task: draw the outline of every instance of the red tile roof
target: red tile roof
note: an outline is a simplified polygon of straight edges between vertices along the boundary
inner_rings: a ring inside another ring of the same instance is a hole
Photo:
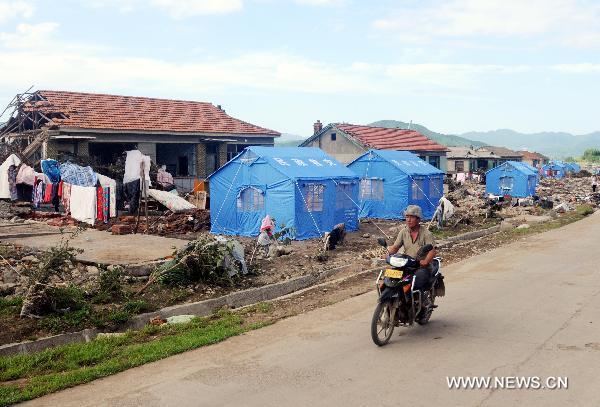
[[[426,151],[448,151],[448,148],[428,138],[417,131],[404,129],[390,128],[345,124],[337,124],[336,127],[351,136],[355,138],[365,145],[371,148],[389,150]]]
[[[25,108],[31,110],[35,109],[49,115],[54,123],[60,126],[94,130],[119,130],[165,132],[170,133],[216,133],[279,136],[278,132],[248,123],[232,117],[210,103],[126,96],[58,91],[41,90],[37,92],[44,100],[28,103]],[[61,112],[66,118],[62,117]]]
[[[523,159],[530,160],[547,160],[549,159],[545,156],[539,153],[535,152],[531,152],[523,150],[524,151],[518,151],[518,153],[522,154],[523,158]]]

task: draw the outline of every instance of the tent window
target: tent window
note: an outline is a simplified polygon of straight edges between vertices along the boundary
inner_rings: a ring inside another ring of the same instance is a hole
[[[383,181],[382,179],[362,179],[360,182],[360,196],[362,200],[366,200],[383,201],[384,198]]]
[[[264,210],[264,196],[263,192],[259,189],[252,187],[247,187],[241,191],[237,199],[237,207],[239,211],[246,212],[256,212]]]
[[[511,190],[513,187],[514,182],[514,178],[512,177],[511,177],[503,176],[505,177],[501,177],[499,181],[500,187],[501,189],[506,190]]]
[[[440,191],[439,183],[439,178],[434,177],[429,179],[429,190],[430,196],[436,200],[438,200],[442,195],[442,191]]]
[[[420,200],[425,198],[424,191],[424,187],[425,183],[423,179],[414,179],[412,183],[412,199],[415,200]]]
[[[351,197],[353,185],[348,183],[341,183],[336,185],[336,209],[344,209],[353,208],[354,204]]]
[[[528,180],[528,191],[530,191],[535,188],[536,177],[529,177]]]
[[[303,189],[304,189],[303,193],[306,204],[307,211],[312,212],[323,212],[324,194],[324,184],[306,184]]]

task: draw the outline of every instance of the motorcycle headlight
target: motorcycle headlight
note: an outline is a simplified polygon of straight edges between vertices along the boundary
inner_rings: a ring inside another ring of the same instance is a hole
[[[408,261],[408,259],[403,257],[394,257],[392,256],[389,261],[390,265],[394,267],[399,268],[404,267]]]

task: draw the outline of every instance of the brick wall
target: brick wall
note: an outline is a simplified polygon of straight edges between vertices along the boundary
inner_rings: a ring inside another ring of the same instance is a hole
[[[226,164],[228,162],[227,157],[227,144],[225,143],[221,143],[220,142],[218,151],[218,155],[219,163],[218,161],[219,168]]]
[[[196,146],[196,173],[199,178],[204,178],[207,176],[206,171],[206,145],[202,143],[198,143]]]
[[[82,157],[89,157],[89,141],[79,141],[77,144],[77,156]]]

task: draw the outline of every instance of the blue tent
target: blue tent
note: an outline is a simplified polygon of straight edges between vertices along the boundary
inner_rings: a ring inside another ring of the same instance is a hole
[[[581,171],[581,167],[577,163],[573,162],[568,162],[564,164],[567,170],[567,172],[571,172],[578,173]]]
[[[295,230],[295,238],[299,240],[320,237],[339,223],[345,223],[346,230],[358,230],[358,177],[343,165],[317,148],[301,147],[278,148],[253,146],[245,149],[223,167],[209,176],[211,207],[211,232],[217,234],[255,236],[259,234],[261,221],[267,214],[276,220],[277,228],[282,224]]]
[[[552,161],[542,167],[542,176],[549,178],[556,178],[558,179],[566,177],[567,170],[565,164],[561,162],[557,161]]]
[[[537,171],[533,170],[527,165],[521,162],[508,161],[486,172],[486,193],[490,193],[496,195],[510,195],[514,197],[526,197],[535,195],[535,191],[538,181]]]
[[[348,167],[361,178],[359,196],[361,209],[359,217],[366,217],[390,219],[404,219],[403,212],[408,205],[417,204],[422,208],[424,218],[428,219],[432,217],[443,193],[443,172],[408,151],[381,150],[370,150],[350,163]]]

